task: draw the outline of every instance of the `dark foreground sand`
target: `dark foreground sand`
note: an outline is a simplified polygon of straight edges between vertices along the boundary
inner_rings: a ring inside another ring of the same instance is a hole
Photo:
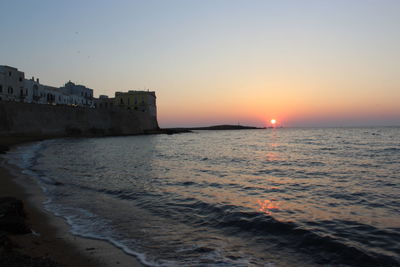
[[[135,257],[128,255],[121,250],[104,241],[90,239],[77,237],[69,233],[69,227],[63,219],[55,216],[44,209],[42,204],[45,200],[43,193],[35,181],[29,177],[22,175],[19,170],[5,168],[5,162],[0,154],[0,197],[14,197],[23,201],[25,211],[27,224],[35,232],[29,234],[7,235],[11,241],[12,253],[16,252],[19,256],[27,254],[30,264],[23,266],[134,266],[144,266],[137,261]],[[2,256],[11,254],[0,247],[0,265],[2,265]],[[18,263],[13,265],[12,261],[7,263],[7,266],[21,266]],[[40,261],[44,259],[46,265]],[[7,145],[12,144],[7,142]]]

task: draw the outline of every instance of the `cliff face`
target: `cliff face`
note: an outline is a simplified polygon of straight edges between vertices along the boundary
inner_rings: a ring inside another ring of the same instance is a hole
[[[147,131],[153,131],[158,129],[157,118],[152,116],[145,112],[115,109],[116,110],[98,109],[94,109],[78,107],[44,105],[12,102],[0,102],[0,136],[59,136],[82,135],[122,135],[141,134]]]

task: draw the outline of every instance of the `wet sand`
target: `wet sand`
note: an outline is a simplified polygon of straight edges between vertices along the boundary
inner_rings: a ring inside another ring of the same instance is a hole
[[[8,235],[13,244],[14,250],[22,254],[35,258],[48,258],[59,264],[67,266],[143,266],[136,258],[123,252],[123,251],[104,241],[78,237],[69,233],[70,228],[63,218],[57,217],[45,210],[42,203],[46,200],[42,190],[32,178],[22,175],[18,169],[6,167],[3,157],[0,154],[0,197],[14,197],[23,201],[25,211],[27,215],[27,222],[34,233],[22,235]],[[2,142],[6,145],[14,144],[20,142]]]

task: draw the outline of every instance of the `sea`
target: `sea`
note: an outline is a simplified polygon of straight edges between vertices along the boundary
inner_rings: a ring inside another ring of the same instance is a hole
[[[37,181],[47,197],[44,208],[69,222],[71,234],[107,241],[137,258],[146,266],[400,266],[400,127],[381,128],[285,128],[250,130],[202,131],[172,135],[151,135],[119,137],[54,139],[20,146],[7,155],[9,162]]]

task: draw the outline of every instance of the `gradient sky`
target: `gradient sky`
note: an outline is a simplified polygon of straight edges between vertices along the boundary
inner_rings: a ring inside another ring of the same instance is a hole
[[[156,90],[159,122],[162,127],[207,125],[227,123],[234,124],[268,125],[271,118],[276,118],[283,126],[339,126],[400,125],[400,1],[378,0],[308,0],[279,1],[233,0],[168,0],[124,1],[56,0],[36,1],[0,0],[1,17],[0,65],[11,65],[25,72],[27,77],[38,76],[43,84],[59,86],[70,80],[95,89],[95,95],[104,94],[112,96],[115,91],[147,89]]]

